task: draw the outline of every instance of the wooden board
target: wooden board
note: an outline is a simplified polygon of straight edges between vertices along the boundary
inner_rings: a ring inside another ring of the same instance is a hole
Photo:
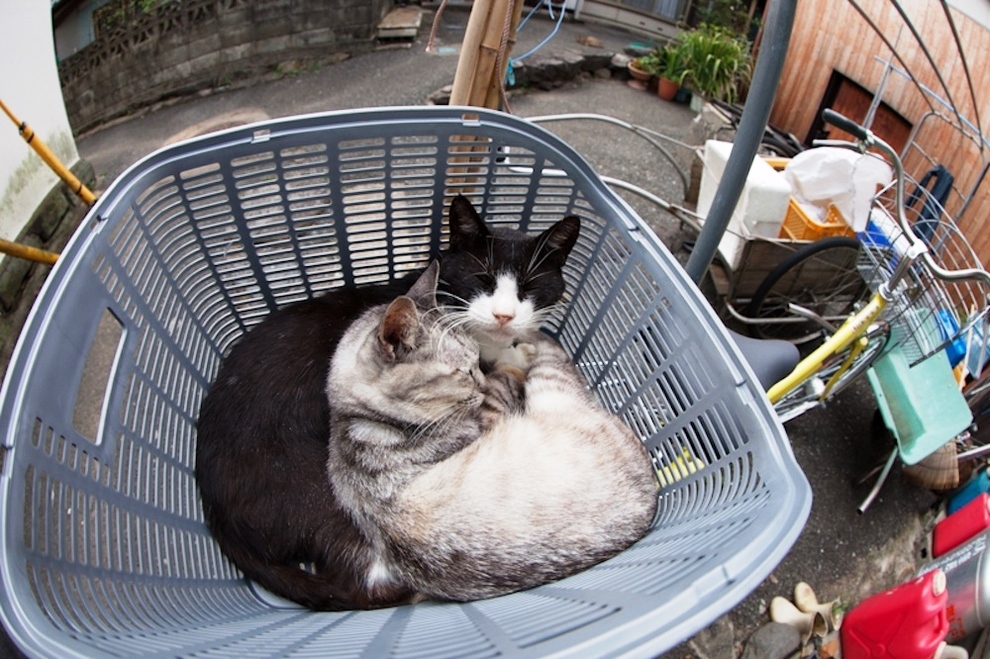
[[[377,26],[377,39],[413,39],[417,36],[422,20],[422,9],[417,6],[397,7],[389,12]]]
[[[872,92],[879,87],[885,66],[879,59],[893,60],[891,51],[849,1],[803,0],[798,4],[792,37],[771,118],[773,125],[794,135],[807,136],[834,70]],[[965,71],[955,47],[951,28],[940,3],[927,0],[901,0],[902,7],[918,30],[949,90],[943,90],[935,71],[891,2],[857,1],[904,58],[894,64],[909,71],[921,83],[953,101],[961,113],[974,122],[978,115],[984,123],[990,123],[990,67],[985,65],[986,53],[990,53],[990,31],[955,9],[949,9],[967,54],[969,70],[976,92],[975,104],[969,93]],[[944,164],[956,178],[956,191],[946,206],[954,217],[963,208],[963,195],[973,194],[972,204],[958,222],[985,265],[990,263],[990,231],[982,230],[983,218],[990,216],[990,181],[984,180],[976,186],[988,155],[939,118],[925,118],[932,108],[906,78],[895,74],[890,77],[882,100],[914,126],[921,126],[916,141],[921,148],[907,152],[905,167],[917,180],[936,162]]]

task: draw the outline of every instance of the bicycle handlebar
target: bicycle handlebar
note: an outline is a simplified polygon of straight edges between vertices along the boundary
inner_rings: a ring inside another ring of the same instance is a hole
[[[912,258],[903,259],[890,279],[890,284],[895,285],[904,274],[911,262],[920,258],[937,278],[947,281],[956,281],[978,279],[990,287],[990,273],[980,268],[966,268],[955,270],[947,270],[938,264],[928,249],[927,245],[914,231],[904,214],[904,182],[905,176],[901,159],[895,149],[867,128],[830,109],[825,109],[822,114],[823,120],[836,127],[855,136],[862,146],[847,142],[827,141],[829,145],[863,150],[875,148],[883,153],[893,166],[895,173],[894,203],[897,222],[911,243]]]
[[[841,114],[830,109],[824,109],[822,116],[823,120],[844,131],[851,134],[859,140],[866,142],[870,134],[869,130]]]

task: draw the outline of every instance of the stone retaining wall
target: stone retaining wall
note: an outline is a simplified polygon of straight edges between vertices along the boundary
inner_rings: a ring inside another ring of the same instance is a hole
[[[70,122],[76,135],[146,105],[205,89],[224,86],[276,70],[280,65],[340,58],[342,53],[364,52],[373,46],[376,25],[393,4],[392,0],[308,0],[304,3],[285,0],[172,0],[138,13],[59,64],[59,73]]]
[[[0,371],[5,370],[17,339],[33,303],[52,266],[12,256],[5,256],[0,263]],[[60,253],[89,209],[65,184],[56,184],[25,225],[24,229],[16,239],[16,243]],[[92,167],[86,160],[80,160],[71,169],[72,173],[92,190],[95,185],[96,177]]]

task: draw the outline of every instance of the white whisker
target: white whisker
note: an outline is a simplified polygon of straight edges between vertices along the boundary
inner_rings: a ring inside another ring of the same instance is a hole
[[[535,263],[531,263],[529,268],[527,271],[527,277],[554,253],[556,249],[547,250],[544,252],[542,243],[534,253],[534,260],[536,255],[543,254]]]
[[[490,259],[490,254],[489,257],[489,264],[483,261],[473,254],[469,253],[468,256],[475,260],[482,269],[482,272],[487,272],[489,267]],[[491,241],[489,241],[489,251],[491,254]]]
[[[446,291],[438,291],[438,296],[444,296],[445,299],[448,298],[461,303],[465,308],[469,306],[470,302],[466,299],[453,293]]]

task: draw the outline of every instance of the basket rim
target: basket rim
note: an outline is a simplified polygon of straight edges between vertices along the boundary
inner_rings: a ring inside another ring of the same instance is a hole
[[[15,349],[0,397],[0,424],[6,428],[7,466],[0,505],[0,519],[5,525],[17,508],[8,494],[14,484],[10,476],[16,456],[15,436],[34,421],[21,411],[33,355],[41,344],[50,314],[78,268],[91,268],[94,257],[90,248],[109,227],[119,206],[130,202],[132,186],[157,179],[157,172],[189,153],[276,140],[279,135],[324,130],[328,125],[385,124],[393,131],[396,124],[421,125],[446,123],[524,133],[527,141],[541,140],[571,168],[567,172],[603,193],[600,213],[606,210],[614,216],[608,220],[626,232],[625,238],[638,250],[659,260],[667,251],[658,237],[619,195],[612,192],[581,155],[554,134],[531,122],[500,112],[470,107],[413,106],[404,108],[379,108],[316,113],[262,121],[171,144],[155,151],[134,163],[109,186],[79,227],[44,285]],[[712,339],[719,357],[728,365],[735,389],[749,408],[755,410],[750,423],[772,436],[761,449],[775,468],[766,478],[788,494],[780,503],[790,524],[785,529],[752,529],[748,534],[762,540],[759,551],[727,561],[715,575],[695,587],[690,596],[705,600],[704,606],[679,612],[678,624],[636,636],[640,652],[680,640],[681,628],[706,620],[713,605],[722,612],[739,603],[788,552],[802,530],[811,508],[811,489],[797,464],[782,427],[766,401],[760,401],[751,369],[726,335]],[[19,645],[33,651],[64,655],[83,645],[51,648],[42,631],[46,621],[37,621],[16,598],[9,597],[0,602],[0,616]],[[707,328],[725,327],[684,275],[669,282],[665,295],[683,298],[686,306],[699,315]],[[644,615],[617,625],[609,640],[618,641],[648,618]],[[18,567],[7,559],[0,561],[0,577],[8,588]],[[18,542],[19,529],[8,528],[5,542]]]

